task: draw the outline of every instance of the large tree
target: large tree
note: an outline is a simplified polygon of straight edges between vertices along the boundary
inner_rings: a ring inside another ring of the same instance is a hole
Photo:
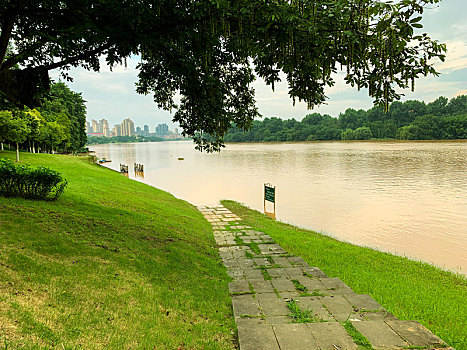
[[[306,101],[310,107],[325,102],[325,87],[335,84],[331,74],[343,68],[347,83],[358,88],[366,88],[377,104],[385,104],[399,97],[396,87],[408,88],[419,75],[437,74],[432,65],[432,58],[444,58],[445,46],[431,39],[428,35],[414,33],[414,28],[421,28],[420,22],[425,6],[435,4],[441,0],[399,0],[394,3],[382,0],[91,0],[1,0],[0,13],[0,89],[8,99],[34,107],[49,84],[48,71],[59,68],[65,76],[71,65],[99,71],[101,55],[109,65],[119,64],[132,55],[140,55],[138,93],[151,94],[159,107],[175,111],[174,118],[188,135],[194,135],[200,149],[217,150],[222,144],[222,138],[232,123],[246,129],[258,114],[251,84],[257,74],[273,87],[281,72],[285,73],[291,98]],[[179,91],[181,99],[177,106],[174,97]]]
[[[86,144],[87,138],[85,130],[86,114],[86,109],[85,102],[80,93],[75,92],[71,90],[62,82],[51,84],[50,92],[42,99],[42,105],[40,110],[47,122],[56,121],[64,128],[67,136],[66,138],[67,142],[63,146],[63,151],[70,152],[77,152]]]
[[[28,125],[25,119],[17,115],[13,115],[13,117],[10,121],[8,127],[7,138],[16,144],[16,162],[19,162],[19,145],[24,142],[25,142],[30,132]]]

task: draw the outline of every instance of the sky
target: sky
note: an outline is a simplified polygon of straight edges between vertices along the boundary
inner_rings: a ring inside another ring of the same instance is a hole
[[[176,127],[169,112],[158,109],[151,96],[138,95],[135,91],[135,83],[137,79],[136,65],[139,60],[135,57],[128,60],[127,67],[117,66],[110,71],[108,67],[103,66],[100,72],[87,71],[81,68],[74,68],[69,72],[75,81],[67,83],[73,91],[80,92],[87,103],[87,120],[106,118],[112,126],[130,116],[137,126],[149,125],[151,133],[157,124],[166,123],[172,129]],[[447,45],[447,57],[445,62],[439,62],[435,66],[441,74],[439,77],[423,77],[417,80],[414,93],[407,89],[402,100],[422,100],[429,103],[441,95],[450,98],[463,93],[467,93],[467,18],[467,0],[446,0],[425,10],[422,23],[424,27],[421,32],[426,32],[433,38]],[[284,119],[294,118],[300,120],[309,113],[316,112],[336,117],[348,108],[365,109],[371,108],[373,104],[366,90],[358,91],[344,83],[342,73],[335,76],[336,84],[325,91],[328,97],[326,104],[307,111],[306,104],[297,102],[294,107],[288,95],[287,83],[283,82],[276,84],[274,93],[260,78],[252,84],[256,91],[256,99],[259,110],[263,117],[278,117]],[[51,77],[55,80],[59,80],[59,71],[51,71]]]

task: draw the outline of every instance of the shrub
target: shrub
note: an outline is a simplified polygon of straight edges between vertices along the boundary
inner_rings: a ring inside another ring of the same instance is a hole
[[[15,165],[9,159],[0,158],[0,195],[10,197],[17,196],[32,199],[41,199],[56,200],[63,192],[67,184],[67,180],[63,179],[60,173],[45,167],[40,166],[36,168],[32,168],[27,165]]]

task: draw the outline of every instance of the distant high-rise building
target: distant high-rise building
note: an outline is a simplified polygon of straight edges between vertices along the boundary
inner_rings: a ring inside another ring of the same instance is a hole
[[[149,127],[148,125],[144,125],[143,130],[143,136],[148,137],[149,135]]]
[[[87,133],[92,132],[91,128],[91,124],[87,121],[86,120],[85,127],[85,132]]]
[[[92,123],[91,130],[92,133],[96,133],[100,131],[97,130],[99,129],[98,124],[98,122],[97,121],[93,119],[91,123]]]
[[[108,121],[105,119],[101,119],[99,122],[99,132],[102,132],[104,137],[110,137],[110,130]]]
[[[122,136],[122,128],[121,124],[116,124],[112,130],[111,135],[113,137],[118,136]]]
[[[136,127],[136,135],[139,136],[143,136],[143,133],[141,127],[137,126],[139,127]]]
[[[163,123],[164,124],[159,124],[156,128],[155,133],[157,137],[161,137],[163,138],[164,136],[169,134],[169,130],[167,124]]]
[[[121,127],[121,131],[122,135],[120,136],[134,136],[135,134],[135,129],[133,121],[132,122],[130,118],[127,118],[123,120]]]

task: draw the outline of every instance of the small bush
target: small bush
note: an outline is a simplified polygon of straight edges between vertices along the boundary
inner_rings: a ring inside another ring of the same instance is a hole
[[[17,196],[32,199],[41,199],[56,200],[63,192],[67,184],[67,180],[63,179],[60,173],[45,167],[40,166],[36,168],[32,168],[26,165],[15,165],[9,159],[0,158],[0,195],[8,197]]]

